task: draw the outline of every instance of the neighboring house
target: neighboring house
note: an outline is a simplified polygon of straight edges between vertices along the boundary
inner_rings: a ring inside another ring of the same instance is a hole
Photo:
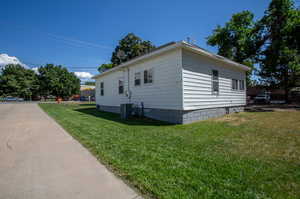
[[[80,88],[80,96],[81,100],[91,100],[93,101],[95,97],[95,86],[91,85],[81,85]]]
[[[189,123],[195,121],[223,115],[227,113],[243,111],[246,100],[246,88],[245,84],[246,72],[250,68],[222,57],[208,52],[194,45],[181,41],[167,44],[149,53],[126,62],[112,69],[106,71],[93,77],[96,81],[96,102],[97,106],[100,110],[118,113],[120,112],[120,104],[128,103],[132,103],[140,107],[144,106],[144,115],[147,117],[173,123]]]

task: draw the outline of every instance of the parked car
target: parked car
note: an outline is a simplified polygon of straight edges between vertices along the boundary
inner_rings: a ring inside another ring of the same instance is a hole
[[[13,97],[6,97],[2,99],[4,100],[3,101],[11,102],[15,101],[16,102],[20,102],[25,100],[23,98]]]
[[[270,94],[269,92],[263,92],[265,93],[261,93],[257,95],[254,99],[254,102],[257,103],[269,104],[271,99]]]

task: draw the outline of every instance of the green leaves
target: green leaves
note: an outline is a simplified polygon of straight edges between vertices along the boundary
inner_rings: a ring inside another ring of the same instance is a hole
[[[299,60],[300,44],[300,11],[294,5],[292,0],[272,0],[263,17],[255,23],[254,16],[250,11],[244,11],[233,15],[229,22],[226,23],[224,27],[219,26],[214,30],[212,35],[207,38],[208,39],[207,44],[218,47],[218,54],[224,56],[237,62],[245,64],[251,67],[255,64],[259,64],[260,66],[259,75],[266,84],[275,86],[284,87],[287,94],[290,87],[296,86],[300,84],[300,64]],[[247,78],[249,84],[250,82],[251,72]]]
[[[102,64],[98,69],[99,72],[103,72],[108,69],[112,68],[118,65],[134,58],[138,56],[140,56],[149,52],[156,47],[149,41],[145,41],[140,38],[132,33],[128,33],[123,39],[119,41],[119,43],[112,54],[111,61],[111,63],[106,64]]]
[[[40,90],[41,94],[45,96],[52,95],[65,98],[72,96],[73,94],[77,94],[79,93],[80,85],[80,80],[76,77],[74,73],[70,73],[67,69],[61,66],[56,66],[52,64],[47,64],[46,66],[39,68],[39,73],[38,77],[40,82],[40,85],[41,89]]]
[[[114,67],[115,66],[111,63],[107,63],[109,64],[103,64],[100,66],[99,66],[98,70],[99,72],[103,72]]]
[[[16,96],[28,99],[33,95],[36,95],[38,91],[39,87],[36,74],[32,70],[26,69],[23,67],[19,65],[8,65],[2,70],[2,74],[0,76],[0,94],[7,96]]]
[[[254,67],[248,63],[253,63],[257,52],[259,48],[257,47],[256,42],[256,25],[253,20],[254,16],[250,11],[244,11],[233,15],[229,22],[226,23],[224,27],[219,26],[214,30],[212,35],[208,37],[207,44],[218,47],[218,54],[240,63],[246,63],[250,67]],[[251,72],[248,76],[248,84],[250,78]]]
[[[286,102],[288,99],[288,93],[290,88],[299,85],[300,79],[300,63],[299,59],[300,53],[300,38],[299,34],[300,28],[300,10],[296,8],[291,0],[273,0],[270,4],[261,21],[265,29],[267,30],[266,35],[268,39],[261,53],[261,58],[260,63],[261,67],[260,74],[264,79],[267,82],[272,85],[285,88],[286,93]]]
[[[61,97],[66,98],[78,93],[80,88],[80,81],[73,73],[67,72],[69,71],[61,66],[55,66],[51,64],[47,64],[46,66],[40,67],[37,75],[34,71],[25,68],[19,65],[7,65],[3,70],[1,75],[0,73],[0,95],[21,97],[25,99],[30,99],[37,96],[47,96],[52,95]]]

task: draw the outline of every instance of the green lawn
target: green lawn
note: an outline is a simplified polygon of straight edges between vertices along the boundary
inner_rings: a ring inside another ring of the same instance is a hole
[[[164,199],[217,198],[239,199],[244,198],[300,198],[300,111],[265,112],[249,113],[240,113],[187,125],[173,125],[145,119],[133,119],[125,122],[119,119],[118,115],[110,113],[100,112],[95,109],[93,105],[73,105],[41,104],[39,105],[74,137],[92,152],[98,159],[109,167],[117,174],[148,196]]]

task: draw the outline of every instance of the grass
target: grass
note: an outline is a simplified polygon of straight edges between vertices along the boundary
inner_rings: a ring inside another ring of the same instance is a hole
[[[226,198],[230,199],[251,198],[300,198],[300,111],[240,113],[187,125],[172,125],[161,122],[144,119],[134,119],[122,122],[116,114],[97,111],[93,105],[72,105],[40,104],[41,108],[52,117],[75,138],[86,147],[102,162],[114,171],[118,175],[140,190],[144,194],[153,198],[170,199],[197,198]]]

